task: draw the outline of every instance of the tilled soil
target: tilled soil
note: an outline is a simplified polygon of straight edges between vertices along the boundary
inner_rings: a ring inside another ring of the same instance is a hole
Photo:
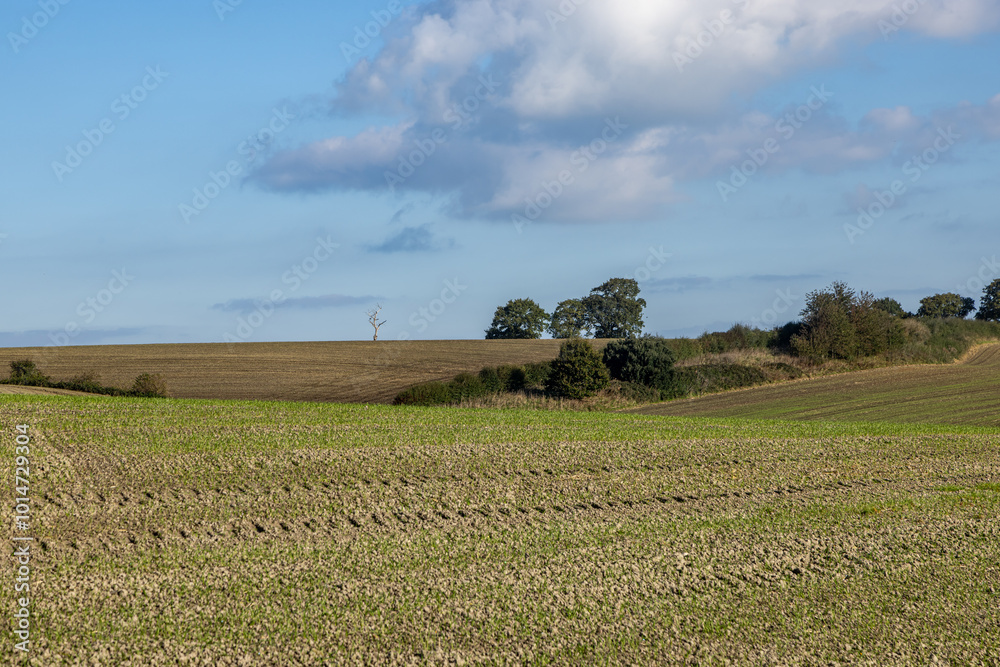
[[[590,664],[996,664],[1000,651],[1000,437],[987,435],[759,439],[657,439],[511,444],[478,437],[468,444],[399,444],[395,447],[313,447],[176,454],[120,454],[49,427],[35,434],[37,567],[33,589],[36,634],[28,662],[35,665]]]

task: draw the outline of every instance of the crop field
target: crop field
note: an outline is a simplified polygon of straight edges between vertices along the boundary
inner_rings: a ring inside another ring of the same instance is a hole
[[[1000,438],[995,429],[956,426],[689,419],[625,414],[405,408],[330,404],[21,396],[0,397],[12,500],[16,425],[26,425],[31,441],[31,651],[19,665],[557,664],[937,664],[996,665],[1000,649]],[[18,603],[8,586],[8,619]]]
[[[475,341],[415,341],[204,344],[81,346],[0,349],[0,369],[5,373],[11,361],[26,358],[34,359],[43,373],[58,381],[89,373],[97,375],[103,384],[128,388],[140,373],[161,373],[172,396],[179,398],[389,403],[401,390],[426,381],[449,380],[461,372],[477,372],[485,366],[546,361],[558,356],[560,340],[479,340]],[[600,350],[608,341],[594,341]]]
[[[990,344],[977,347],[959,363],[944,365],[921,365],[885,368],[803,380],[659,404],[637,409],[639,413],[654,415],[749,418],[754,419],[884,421],[960,424],[1000,427],[1000,345]]]

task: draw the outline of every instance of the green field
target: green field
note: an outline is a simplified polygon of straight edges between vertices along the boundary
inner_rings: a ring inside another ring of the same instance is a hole
[[[354,405],[0,396],[5,433],[3,451],[13,472],[15,425],[30,427],[34,549],[30,664],[172,665],[311,664],[831,664],[995,664],[1000,651],[1000,438],[994,429],[955,426],[685,419],[625,414],[405,408]]]
[[[732,417],[758,419],[864,421],[959,424],[1000,427],[1000,345],[990,344],[977,347],[959,363],[892,367],[802,380],[653,405],[635,410],[641,414],[701,417]]]

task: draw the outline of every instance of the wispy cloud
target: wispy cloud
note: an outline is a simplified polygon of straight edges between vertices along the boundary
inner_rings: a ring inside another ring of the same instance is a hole
[[[455,247],[454,239],[437,240],[428,223],[417,227],[406,227],[391,236],[380,244],[368,246],[369,251],[380,253],[411,253],[432,252],[448,248]]]
[[[278,309],[323,309],[370,304],[380,298],[376,296],[352,296],[336,294],[330,295],[288,298],[276,303],[266,302]],[[245,298],[231,300],[211,306],[213,310],[246,314],[251,313],[259,309],[265,301],[261,299]]]

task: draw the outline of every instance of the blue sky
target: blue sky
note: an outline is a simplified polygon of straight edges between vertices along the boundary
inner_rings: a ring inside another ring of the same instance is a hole
[[[795,318],[807,292],[839,279],[915,310],[924,296],[948,290],[979,298],[983,283],[1000,277],[997,195],[1000,190],[1000,2],[980,0],[844,0],[693,0],[617,3],[606,0],[475,0],[271,3],[202,0],[150,3],[14,0],[0,8],[0,75],[5,93],[1,174],[7,196],[0,218],[0,255],[7,288],[0,345],[368,339],[367,309],[383,305],[381,339],[481,338],[498,304],[531,297],[551,312],[560,300],[583,296],[610,277],[634,277],[647,301],[646,331],[668,335],[695,334],[744,322],[770,327]]]

